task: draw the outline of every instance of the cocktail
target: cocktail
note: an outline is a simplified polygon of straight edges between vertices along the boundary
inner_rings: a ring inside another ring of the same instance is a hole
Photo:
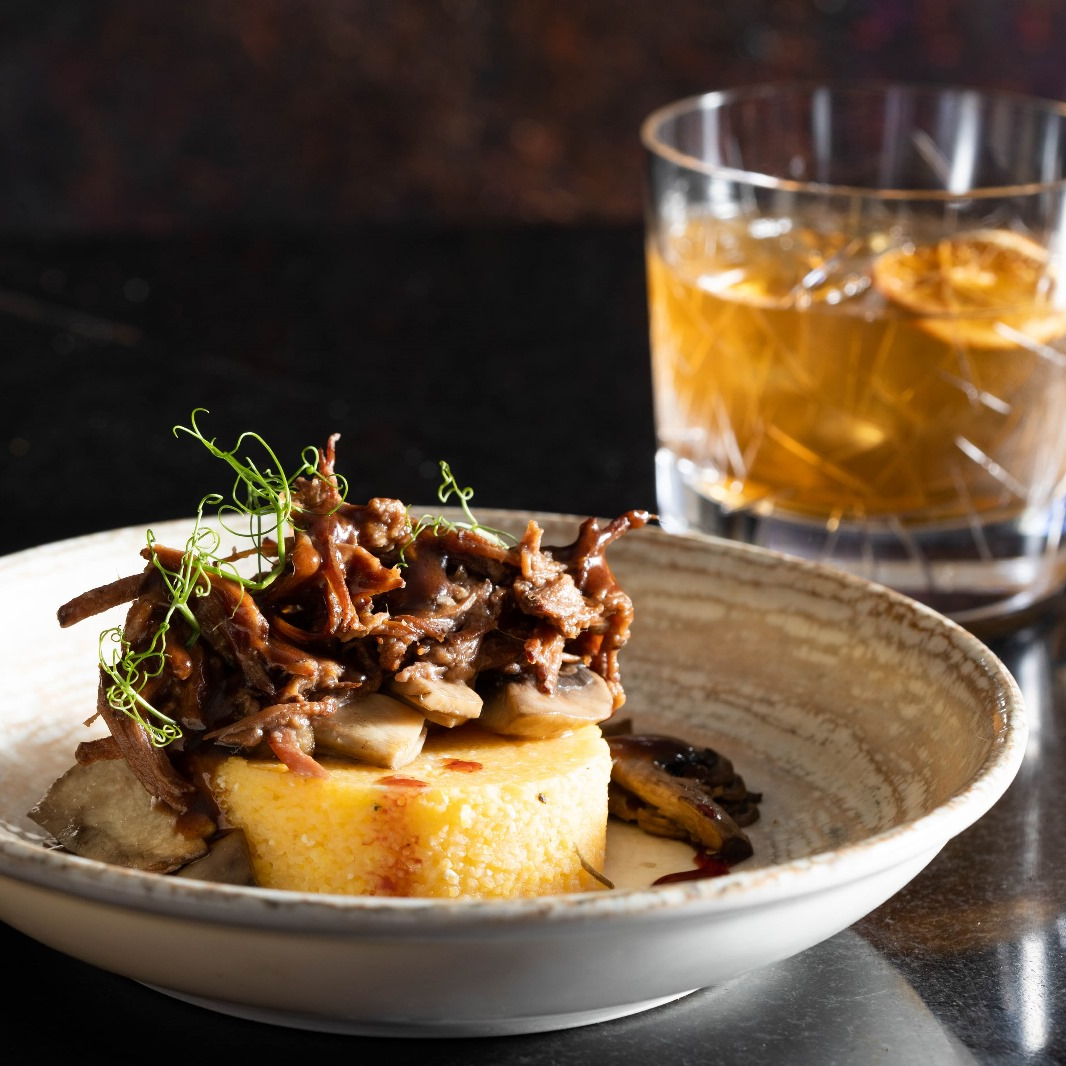
[[[1039,599],[1066,581],[1066,288],[1063,284],[1066,108],[1048,102],[955,89],[760,86],[681,101],[650,115],[642,130],[650,164],[647,250],[660,516],[667,529],[734,537],[833,563],[907,592],[963,620],[996,615]]]

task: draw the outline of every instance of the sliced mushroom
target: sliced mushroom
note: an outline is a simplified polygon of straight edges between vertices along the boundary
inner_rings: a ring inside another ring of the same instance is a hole
[[[749,792],[730,762],[709,748],[699,749],[670,736],[633,734],[608,738],[612,759],[610,810],[617,816],[636,822],[648,832],[664,836],[686,836],[695,844],[729,862],[737,862],[753,854],[752,844],[725,805],[730,805],[748,825],[757,819],[759,794]]]
[[[560,670],[556,691],[552,695],[538,689],[535,678],[529,675],[499,683],[486,697],[480,721],[487,729],[500,734],[526,737],[547,738],[558,736],[585,725],[599,723],[611,716],[613,708],[613,696],[606,682],[599,674],[580,664]]]
[[[313,720],[316,750],[324,750],[378,766],[394,769],[404,766],[415,759],[421,751],[427,732],[425,716],[400,700],[375,692],[338,702],[334,714]]]
[[[43,798],[28,813],[28,817],[52,835],[65,848],[76,855],[122,866],[160,873],[169,873],[206,854],[209,849],[205,839],[215,832],[215,824],[205,818],[194,833],[188,817],[178,829],[178,816],[164,807],[153,805],[152,799],[124,759],[100,759],[86,764],[77,763],[53,783]]]
[[[630,792],[612,781],[608,791],[608,813],[622,820],[634,823],[645,832],[651,835],[670,839],[691,841],[691,836],[687,830],[661,813],[657,808],[646,803]]]
[[[479,717],[482,711],[482,697],[465,683],[429,677],[416,676],[403,681],[393,678],[386,684],[389,689],[423,714],[428,721],[448,728],[452,728]]]
[[[230,831],[211,843],[207,854],[177,871],[175,876],[229,884],[255,886],[256,880],[246,837],[242,829],[237,828]]]

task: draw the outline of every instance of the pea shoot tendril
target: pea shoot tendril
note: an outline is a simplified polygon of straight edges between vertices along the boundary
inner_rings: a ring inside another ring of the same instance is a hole
[[[150,558],[168,593],[169,603],[163,619],[145,648],[137,650],[126,640],[122,626],[106,630],[100,635],[99,656],[101,667],[111,682],[104,694],[110,706],[134,719],[145,729],[154,745],[162,748],[182,735],[179,725],[141,695],[147,683],[161,674],[166,663],[166,638],[176,611],[190,629],[186,645],[191,647],[199,638],[200,626],[190,605],[191,598],[209,595],[212,577],[226,578],[248,591],[262,591],[282,573],[287,559],[286,539],[292,527],[293,485],[298,478],[323,477],[318,468],[318,450],[310,446],[302,451],[300,465],[293,475],[287,475],[273,450],[257,433],[243,432],[229,451],[204,436],[197,424],[197,415],[209,413],[201,407],[191,413],[190,426],[173,426],[174,435],[188,433],[234,470],[235,478],[229,500],[217,493],[208,494],[200,501],[193,527],[176,570],[168,567],[155,550],[156,538],[151,530],[146,531]],[[228,535],[251,540],[258,563],[256,575],[249,577],[239,574],[233,556],[226,558],[220,556],[221,532],[203,524],[206,509],[214,509],[217,525]],[[261,468],[252,458],[237,454],[248,441],[264,449],[269,464]],[[345,480],[336,478],[342,501],[348,491]]]
[[[424,515],[417,520],[411,520],[412,533],[410,538],[401,550],[399,559],[401,565],[405,565],[404,553],[423,531],[431,528],[436,536],[443,531],[465,530],[478,532],[504,546],[515,542],[515,538],[505,531],[482,525],[478,522],[468,504],[474,493],[472,487],[463,488],[458,483],[447,462],[441,460],[440,465],[442,480],[437,492],[438,498],[442,504],[447,504],[454,496],[458,501],[466,520],[453,521],[442,515]]]
[[[201,433],[196,416],[209,412],[197,407],[190,416],[190,426],[173,426],[173,435],[188,434],[201,443],[212,455],[224,461],[235,474],[229,498],[212,492],[200,500],[192,530],[176,568],[167,565],[157,550],[154,531],[147,530],[148,555],[163,584],[169,601],[162,620],[144,647],[134,648],[121,626],[103,631],[99,639],[99,662],[109,682],[104,694],[109,705],[139,723],[155,746],[164,747],[183,735],[179,724],[152,704],[143,692],[152,680],[161,676],[167,660],[167,639],[176,613],[189,630],[185,645],[192,648],[200,636],[200,625],[191,605],[194,598],[210,595],[213,577],[236,583],[244,593],[265,590],[286,568],[288,539],[293,533],[294,486],[297,480],[327,477],[319,468],[319,449],[304,448],[296,472],[288,476],[271,447],[257,433],[243,432],[229,451]],[[442,480],[437,495],[443,505],[455,498],[465,517],[455,522],[442,515],[410,519],[412,534],[399,554],[399,565],[405,565],[404,552],[423,531],[475,531],[505,546],[516,541],[509,533],[479,524],[469,505],[474,490],[460,486],[447,463],[440,461]],[[252,549],[221,556],[222,534],[252,541]],[[240,574],[235,561],[253,555],[258,563],[254,576]],[[249,443],[261,448],[268,460],[264,466],[239,451]],[[348,486],[343,478],[334,474],[340,501],[346,497]],[[204,513],[211,509],[215,525],[204,525]]]

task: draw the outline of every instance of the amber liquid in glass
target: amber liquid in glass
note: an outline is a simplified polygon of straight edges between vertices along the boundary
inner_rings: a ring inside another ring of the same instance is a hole
[[[917,525],[1016,514],[1029,505],[1042,505],[1062,489],[1066,428],[1066,317],[1043,249],[1026,238],[1001,230],[985,230],[971,237],[899,244],[883,233],[857,239],[783,219],[739,223],[696,219],[648,245],[648,267],[653,366],[660,445],[696,472],[696,490],[727,511],[742,509],[834,525],[892,517],[896,523]]]

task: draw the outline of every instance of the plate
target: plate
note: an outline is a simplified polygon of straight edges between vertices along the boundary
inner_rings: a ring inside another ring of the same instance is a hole
[[[638,731],[671,733],[729,755],[750,788],[763,792],[762,817],[749,831],[756,854],[722,878],[651,886],[661,872],[691,867],[692,849],[620,825],[610,827],[607,871],[615,890],[511,901],[451,901],[329,896],[210,884],[113,867],[51,849],[25,813],[72,760],[75,743],[101,731],[83,724],[94,708],[97,635],[120,619],[122,609],[62,631],[55,620],[56,607],[85,589],[137,570],[145,530],[139,526],[63,541],[0,559],[4,603],[0,647],[8,693],[0,710],[0,919],[52,948],[203,1007],[240,1017],[312,1030],[365,1035],[450,1036],[519,1034],[567,1028],[635,1013],[798,954],[843,930],[901,889],[955,836],[981,817],[1005,791],[1021,764],[1027,734],[1021,692],[1002,663],[970,633],[912,600],[841,572],[735,542],[674,536],[653,527],[630,533],[610,548],[610,563],[637,610],[632,639],[620,657],[628,700],[624,712]],[[518,530],[533,516],[546,530],[546,544],[572,541],[579,518],[484,511],[482,523]],[[183,545],[190,522],[154,525],[161,542]]]

